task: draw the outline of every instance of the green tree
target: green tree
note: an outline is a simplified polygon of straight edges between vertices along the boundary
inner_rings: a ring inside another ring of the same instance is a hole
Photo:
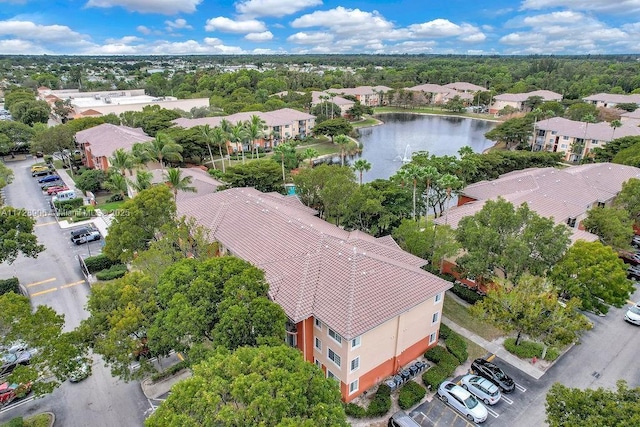
[[[464,111],[465,109],[465,105],[464,101],[460,98],[461,97],[457,95],[453,97],[454,98],[448,100],[445,104],[444,108],[449,111],[459,113]]]
[[[623,184],[620,192],[617,196],[614,202],[614,205],[623,209],[628,213],[629,217],[633,220],[635,224],[638,224],[640,217],[640,179],[635,178],[631,178]]]
[[[549,276],[561,295],[580,298],[582,305],[582,309],[592,311],[607,313],[609,305],[620,307],[624,305],[630,294],[635,289],[626,276],[626,267],[613,249],[598,242],[577,241],[556,264]]]
[[[347,136],[348,135],[341,135],[343,134],[335,136],[337,137],[334,138],[336,139],[332,138],[334,144],[338,145],[340,148],[341,167],[342,166],[344,166],[345,155],[349,145],[353,143],[352,139]]]
[[[548,346],[562,346],[575,342],[584,331],[591,328],[589,320],[576,309],[580,306],[580,301],[574,298],[563,305],[558,303],[558,295],[551,287],[547,286],[543,278],[523,274],[515,284],[504,282],[491,287],[488,292],[486,297],[471,307],[472,314],[485,318],[506,332],[517,332],[516,345],[519,345],[520,339],[523,334]]]
[[[318,211],[321,217],[325,217],[325,211],[326,207],[322,196],[322,192],[329,182],[335,179],[340,182],[351,181],[355,182],[355,176],[351,169],[338,166],[332,166],[324,164],[312,169],[303,169],[296,175],[293,178],[297,193],[304,204]]]
[[[211,148],[211,144],[218,148],[221,161],[222,172],[225,173],[225,167],[223,153],[222,148],[225,144],[226,146],[227,136],[220,127],[214,127],[213,129],[208,125],[202,126],[202,134],[205,139],[209,153],[212,166],[213,169],[216,169],[216,167]]]
[[[182,161],[182,157],[181,153],[183,148],[164,133],[159,132],[153,140],[143,143],[142,146],[143,151],[148,155],[148,157],[159,162],[162,170],[164,171],[164,161]]]
[[[118,194],[123,201],[128,192],[128,186],[127,179],[122,175],[116,172],[112,172],[109,176],[107,180],[102,183],[102,186],[107,190],[115,194]]]
[[[281,168],[277,162],[271,161],[261,160],[247,163],[243,165],[241,164],[227,168],[226,173],[222,175],[222,180],[227,183],[230,187],[253,187],[262,192],[284,192],[281,177]]]
[[[140,170],[136,172],[135,182],[129,179],[127,181],[130,186],[137,192],[143,191],[151,187],[152,183],[153,175],[151,171],[146,171]]]
[[[145,422],[146,427],[180,426],[193,427],[205,425],[344,426],[348,426],[336,381],[326,377],[315,365],[305,362],[298,350],[282,345],[275,347],[241,348],[232,353],[220,351],[193,368],[194,375],[176,385],[168,398]]]
[[[276,146],[273,151],[275,156],[279,158],[281,166],[282,174],[282,180],[284,184],[286,182],[285,169],[285,158],[292,153],[295,155],[295,148],[291,144],[285,143],[281,143]]]
[[[611,140],[615,139],[615,133],[616,129],[622,126],[622,122],[621,121],[616,119],[617,120],[612,120],[610,123],[610,128],[611,126],[612,130]]]
[[[126,176],[126,170],[131,174],[135,164],[135,161],[132,154],[128,152],[121,148],[114,151],[112,156],[108,159],[111,167],[117,171],[123,176]]]
[[[59,152],[64,164],[71,166],[71,154],[76,148],[76,144],[74,138],[75,133],[70,125],[65,124],[57,126],[50,127],[43,131],[35,135],[31,147],[31,152],[41,152],[48,155]]]
[[[336,225],[340,226],[343,217],[347,215],[348,204],[351,196],[357,191],[358,186],[355,181],[355,173],[349,168],[344,168],[348,173],[340,174],[335,174],[330,177],[319,192],[319,196],[324,207],[324,212],[325,218],[334,218]]]
[[[628,249],[632,238],[634,234],[633,223],[628,211],[614,207],[597,207],[589,210],[583,224],[586,230],[594,234],[598,235],[603,243],[617,249]]]
[[[313,133],[317,135],[326,135],[330,136],[332,143],[334,143],[334,138],[338,135],[346,135],[350,134],[353,130],[353,126],[346,119],[342,118],[332,119],[326,120],[317,124],[313,129]]]
[[[369,162],[365,159],[359,159],[355,161],[353,165],[353,169],[359,173],[359,184],[362,185],[363,181],[363,174],[365,171],[369,171],[371,168],[371,163]]]
[[[17,366],[8,378],[8,382],[23,383],[32,382],[34,394],[40,395],[52,392],[57,387],[66,380],[74,367],[70,360],[82,355],[86,350],[76,333],[72,332],[67,333],[63,332],[64,322],[64,316],[57,314],[51,307],[40,305],[33,309],[29,298],[10,292],[0,296],[0,329],[2,333],[0,340],[0,346],[7,348],[17,341],[22,341],[30,348],[37,348],[38,352],[33,354],[28,366]],[[49,375],[41,375],[45,371]]]
[[[466,252],[455,261],[462,270],[478,278],[491,278],[495,276],[495,270],[500,270],[504,279],[517,280],[518,277],[527,272],[533,275],[542,275],[562,257],[569,243],[569,231],[565,225],[554,225],[553,220],[541,217],[524,204],[517,208],[500,197],[498,200],[488,200],[481,210],[474,215],[460,219],[457,230],[457,238]]]
[[[313,166],[313,159],[319,156],[319,152],[315,149],[310,147],[304,150],[302,154],[302,158],[304,159],[308,159],[309,161],[309,167],[312,168]]]
[[[436,225],[431,221],[427,221],[422,225],[418,226],[415,221],[404,219],[400,225],[393,230],[392,235],[400,247],[404,250],[423,259],[431,260],[431,266],[438,267],[443,259],[457,254],[460,248],[460,245],[455,238],[455,232],[449,225]]]
[[[171,190],[167,186],[159,185],[140,192],[133,198],[125,202],[121,207],[122,213],[116,217],[110,227],[110,231],[105,240],[105,246],[103,252],[111,259],[126,262],[133,259],[135,253],[147,248],[150,242],[157,238],[156,234],[164,224],[171,223],[175,220],[176,207]]]
[[[593,104],[583,102],[579,102],[571,105],[566,109],[564,117],[570,120],[579,121],[583,121],[586,116],[596,117],[598,112],[596,106]]]
[[[0,207],[0,262],[5,262],[12,264],[20,254],[32,258],[37,258],[38,254],[44,251],[45,247],[37,242],[37,237],[33,234],[35,222],[35,220],[27,214],[26,210],[14,208],[9,206]]]
[[[91,169],[84,171],[81,175],[77,176],[75,182],[77,187],[82,191],[97,192],[101,187],[106,178],[105,173],[101,170]]]
[[[419,218],[419,214],[416,210],[417,202],[417,191],[418,183],[423,181],[426,175],[426,169],[411,162],[410,164],[403,166],[396,174],[399,178],[403,186],[407,182],[412,182],[413,193],[413,205],[412,218],[415,220]]]
[[[14,177],[13,171],[0,162],[0,190],[13,181],[13,177]],[[2,200],[0,197],[0,207],[2,204]]]
[[[501,123],[490,131],[485,134],[485,137],[490,140],[504,143],[507,149],[511,149],[519,147],[523,147],[527,146],[528,141],[531,136],[531,119],[524,117],[517,117]]]
[[[581,390],[576,388],[570,388],[558,383],[553,384],[546,396],[546,421],[550,427],[593,426],[625,427],[635,425],[640,425],[640,388],[629,389],[625,381],[619,380],[617,384],[617,390],[611,390],[602,388]]]
[[[32,127],[20,122],[9,120],[2,120],[0,123],[0,136],[6,137],[7,148],[6,153],[7,154],[14,151],[30,147],[30,144],[36,133]],[[31,152],[35,153],[35,151],[31,148]]]
[[[246,128],[247,136],[251,142],[252,159],[255,150],[256,158],[259,158],[258,151],[258,146],[257,141],[266,137],[265,129],[266,123],[260,116],[254,114],[246,124]]]
[[[239,148],[241,152],[243,166],[245,163],[244,145],[248,138],[246,127],[242,123],[238,122],[236,125],[232,126],[228,134],[230,142],[234,143],[236,148]]]
[[[163,174],[163,178],[172,191],[174,196],[174,200],[177,200],[178,191],[189,192],[197,192],[197,189],[195,187],[191,186],[192,180],[191,176],[183,176],[181,170],[177,168],[171,168]]]

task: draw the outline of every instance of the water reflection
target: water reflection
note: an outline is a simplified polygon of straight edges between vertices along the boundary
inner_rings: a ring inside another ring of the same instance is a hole
[[[367,182],[380,178],[386,179],[393,175],[403,165],[403,158],[408,156],[408,152],[427,151],[436,155],[456,155],[458,150],[464,146],[469,146],[476,152],[481,152],[492,146],[494,142],[486,139],[483,135],[497,125],[496,123],[457,117],[432,116],[404,113],[394,113],[375,116],[385,122],[383,125],[361,129],[359,138],[363,145],[363,150],[360,157],[369,161],[372,165],[371,170],[364,173],[363,180]]]

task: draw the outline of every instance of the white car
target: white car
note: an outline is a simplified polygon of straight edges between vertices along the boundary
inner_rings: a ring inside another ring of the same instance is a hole
[[[92,230],[85,233],[74,236],[71,239],[72,242],[77,245],[83,244],[92,241],[100,240],[101,239],[101,235],[99,231],[97,230]]]
[[[629,308],[625,314],[625,320],[630,323],[640,326],[640,302],[639,302],[634,305],[630,307]]]
[[[444,381],[439,387],[437,392],[439,397],[443,402],[447,403],[467,418],[470,422],[481,423],[487,420],[488,412],[485,406],[481,403],[468,391],[450,381]]]
[[[489,380],[479,376],[470,374],[465,376],[461,379],[461,384],[464,389],[469,391],[486,405],[494,405],[500,400],[501,394],[498,386]]]

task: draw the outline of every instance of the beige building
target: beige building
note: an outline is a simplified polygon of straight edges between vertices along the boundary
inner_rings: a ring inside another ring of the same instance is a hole
[[[109,159],[117,149],[123,149],[129,152],[135,143],[141,143],[153,140],[153,138],[149,136],[140,128],[133,128],[105,123],[100,125],[77,132],[75,136],[76,143],[83,154],[83,161],[86,167],[107,171],[110,166]]]
[[[553,101],[560,102],[563,98],[561,94],[546,90],[538,90],[533,92],[521,93],[516,93],[514,94],[508,93],[497,95],[493,98],[493,102],[489,108],[489,113],[496,114],[506,107],[509,106],[523,112],[528,112],[526,103],[529,98],[534,97],[540,97],[545,102]]]
[[[374,107],[384,105],[386,105],[385,94],[393,89],[385,86],[359,86],[354,88],[342,88],[336,89],[334,88],[326,90],[327,93],[341,95],[349,95],[355,97],[363,106]]]
[[[640,108],[632,112],[628,112],[621,114],[621,116],[620,120],[624,125],[633,126],[640,126]]]
[[[419,99],[419,103],[439,105],[445,104],[456,97],[458,97],[467,103],[471,103],[474,97],[472,93],[467,91],[460,91],[448,86],[444,86],[436,84],[422,84],[405,89],[418,94],[423,99]],[[462,83],[457,83],[457,86],[469,88],[468,84],[462,85]]]
[[[582,99],[587,103],[592,104],[599,108],[614,108],[618,104],[630,104],[634,103],[640,106],[640,94],[616,94],[598,93],[600,94],[591,95]]]
[[[199,224],[210,230],[212,238],[219,243],[222,253],[237,256],[264,270],[269,284],[269,297],[283,308],[288,318],[287,342],[300,350],[306,360],[319,366],[327,376],[339,382],[343,400],[350,401],[411,363],[437,342],[444,295],[451,284],[423,270],[426,261],[401,250],[390,236],[376,238],[358,231],[348,232],[318,218],[315,211],[302,205],[297,198],[272,193],[266,194],[251,188],[235,188],[200,197],[178,200],[178,214],[195,218]]]

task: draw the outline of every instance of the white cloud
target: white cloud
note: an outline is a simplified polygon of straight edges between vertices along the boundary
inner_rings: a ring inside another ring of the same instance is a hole
[[[121,7],[132,12],[172,15],[179,13],[192,13],[196,11],[196,8],[203,0],[89,0],[86,5],[88,7],[108,8],[115,7]]]
[[[188,22],[184,19],[179,18],[174,21],[167,20],[165,23],[167,26],[167,31],[171,31],[179,29],[192,29],[193,27],[187,23]]]
[[[358,9],[348,9],[340,6],[333,9],[325,11],[316,11],[312,13],[304,15],[292,21],[291,26],[294,28],[329,27],[334,31],[340,33],[352,33],[357,32],[361,34],[365,34],[370,31],[386,31],[390,30],[395,26],[376,11],[370,12],[362,11]]]
[[[459,37],[459,40],[464,42],[473,43],[477,43],[482,42],[486,40],[486,36],[484,33],[478,32],[479,33],[475,33]]]
[[[236,11],[241,14],[248,16],[259,17],[281,17],[292,14],[309,7],[322,5],[322,0],[244,0],[236,3]]]
[[[105,43],[110,44],[130,44],[143,41],[145,40],[141,38],[136,36],[124,36],[124,37],[117,39],[110,38],[105,40]]]
[[[272,40],[273,38],[273,34],[269,31],[263,31],[265,32],[255,33],[251,33],[247,34],[244,38],[251,41],[258,42]]]
[[[254,33],[266,31],[267,29],[264,23],[260,21],[252,19],[235,21],[225,17],[216,17],[206,21],[205,31],[218,31],[232,33]]]
[[[30,41],[23,40],[17,39],[10,39],[6,40],[0,40],[0,51],[3,54],[14,54],[23,55],[27,52],[31,54],[41,55],[42,54],[50,54],[51,52],[45,49],[41,46],[35,44]]]
[[[563,11],[559,12],[556,12],[534,16],[528,16],[523,19],[523,25],[532,26],[558,24],[573,24],[581,22],[586,18],[584,14],[570,11]]]
[[[140,25],[136,27],[136,29],[137,31],[145,35],[148,35],[153,31],[147,27],[143,25]]]
[[[306,33],[308,32],[299,32],[289,36],[287,39],[288,42],[298,44],[308,44],[315,45],[327,43],[331,43],[334,39],[332,35],[328,33],[324,32]]]
[[[562,7],[577,10],[592,11],[604,13],[621,14],[635,14],[640,13],[640,0],[524,0],[521,5],[522,10],[532,9],[537,10],[549,8],[557,8]]]
[[[29,21],[0,21],[0,36],[15,36],[22,39],[43,41],[61,43],[66,43],[81,40],[87,37],[70,29],[69,27],[60,25],[39,25]]]

